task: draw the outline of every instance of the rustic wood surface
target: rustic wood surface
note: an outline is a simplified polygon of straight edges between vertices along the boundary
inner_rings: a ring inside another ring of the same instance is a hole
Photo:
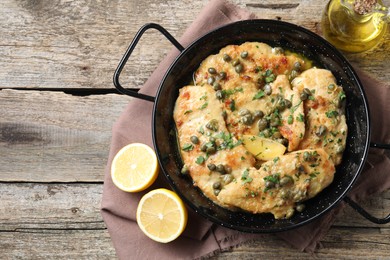
[[[98,0],[94,1],[38,0],[2,0],[0,4],[0,192],[0,259],[116,259],[115,252],[99,211],[102,191],[104,170],[107,158],[113,123],[131,98],[117,94],[112,83],[113,70],[139,27],[148,22],[159,22],[175,36],[179,37],[208,1],[170,0],[120,1]],[[377,225],[370,223],[347,206],[322,242],[323,247],[314,255],[321,259],[390,259],[390,225]],[[280,0],[232,0],[232,2],[255,13],[261,18],[278,19],[298,24],[320,34],[320,16],[326,4],[323,0],[284,1]],[[140,43],[124,72],[123,85],[135,88],[140,87],[171,47],[162,37],[147,33]],[[215,259],[271,259],[275,258],[298,259],[310,259],[314,256],[298,251],[271,234],[265,239],[246,243],[230,251],[216,255]],[[390,37],[387,33],[385,40],[373,50],[358,54],[345,54],[349,60],[373,76],[390,84]],[[390,190],[366,200],[363,204],[373,215],[384,216],[390,209]]]

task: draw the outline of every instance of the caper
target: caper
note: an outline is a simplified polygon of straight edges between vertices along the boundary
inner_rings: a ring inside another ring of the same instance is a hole
[[[217,72],[215,68],[211,67],[209,69],[208,67],[208,72],[211,74],[216,74]]]
[[[292,102],[290,100],[286,99],[284,101],[285,105],[287,108],[291,108],[292,106]]]
[[[248,115],[246,114],[251,114],[251,113],[248,109],[244,108],[242,108],[239,112],[238,114],[241,116]]]
[[[214,171],[216,169],[216,165],[211,163],[207,165],[207,166],[210,171]]]
[[[305,169],[303,165],[299,165],[297,168],[299,173],[304,173],[305,171]]]
[[[267,95],[271,95],[272,93],[272,88],[270,84],[266,84],[264,87],[264,93]]]
[[[303,101],[307,100],[308,96],[306,93],[302,92],[300,95],[300,99]]]
[[[214,119],[210,120],[206,125],[206,129],[207,128],[214,131],[218,131],[218,121]]]
[[[202,152],[206,152],[207,148],[207,145],[206,144],[202,144],[200,147],[200,149]]]
[[[272,136],[273,138],[278,139],[282,137],[281,133],[278,131],[276,132],[274,132]]]
[[[236,66],[240,64],[240,60],[239,59],[235,59],[232,63],[233,66]]]
[[[296,210],[299,212],[301,212],[305,209],[305,205],[303,204],[299,204],[296,206]]]
[[[187,166],[185,165],[184,165],[181,170],[181,174],[184,175],[188,175],[189,174],[189,170]]]
[[[288,219],[292,217],[294,215],[295,211],[293,208],[289,208],[286,213],[286,214],[285,218]]]
[[[326,126],[322,125],[320,125],[320,126],[315,133],[316,135],[320,137],[321,136],[325,134],[323,133],[325,133],[327,129]]]
[[[235,70],[237,73],[241,73],[243,71],[243,67],[242,64],[239,64],[235,66]]]
[[[223,182],[226,184],[228,184],[232,182],[234,178],[232,174],[227,174],[223,176]]]
[[[218,182],[213,183],[213,188],[216,189],[220,189],[221,187],[221,182],[217,181]]]
[[[221,100],[222,99],[224,98],[224,95],[222,91],[221,90],[217,90],[219,91],[216,91],[216,98]]]
[[[280,112],[284,111],[285,107],[286,109],[285,100],[283,99],[284,98],[280,99],[279,100],[276,107],[277,107],[277,108]]]
[[[335,89],[335,85],[334,84],[330,84],[330,86],[329,84],[327,88],[332,91],[333,90]]]
[[[274,188],[275,187],[275,183],[270,181],[265,181],[265,188],[270,189]]]
[[[280,138],[276,140],[278,141],[276,142],[278,142],[283,145],[286,146],[288,146],[288,139],[284,138]]]
[[[302,66],[300,62],[298,61],[296,61],[293,66],[296,71],[300,71],[300,70]]]
[[[284,176],[284,177],[280,179],[280,184],[281,186],[285,186],[290,184],[293,183],[293,180],[291,176]]]
[[[221,173],[222,174],[226,173],[225,172],[225,168],[224,165],[220,164],[216,166],[216,171]]]
[[[305,93],[309,96],[313,93],[309,90],[311,89],[305,88],[303,90],[304,94]]]
[[[253,118],[251,114],[246,114],[245,116],[241,117],[241,122],[246,125],[251,125],[253,122]]]
[[[248,52],[247,51],[243,51],[243,53],[242,51],[240,56],[245,59],[246,58],[248,57]]]
[[[281,198],[285,200],[289,199],[290,195],[290,192],[287,190],[283,190],[285,189],[281,190],[280,195]]]
[[[226,62],[230,61],[231,59],[231,58],[228,54],[224,54],[223,56],[223,60]]]
[[[206,151],[208,155],[209,154],[215,154],[216,152],[216,151],[215,147],[211,146],[212,147],[207,147]]]
[[[272,133],[271,133],[270,129],[266,128],[268,129],[264,129],[262,133],[263,134],[265,138],[269,138],[270,137]]]
[[[215,82],[214,81],[213,88],[215,91],[221,90],[221,85],[219,83]]]
[[[208,76],[207,82],[210,86],[211,85],[215,82],[215,77],[211,76],[209,78]]]
[[[256,118],[260,118],[264,117],[264,113],[263,112],[259,110],[255,110],[253,114],[254,117]]]
[[[270,126],[272,127],[276,127],[280,125],[281,123],[281,121],[279,117],[273,117],[275,118],[271,118]]]
[[[218,75],[218,79],[221,80],[225,79],[227,75],[226,72],[220,72]]]
[[[221,190],[219,189],[214,189],[214,195],[217,196],[218,196]]]
[[[259,120],[257,124],[257,125],[259,129],[259,131],[262,131],[267,128],[268,124],[267,120],[264,118],[263,118]]]
[[[199,138],[196,136],[191,136],[190,139],[193,144],[198,144],[199,142]]]
[[[272,49],[273,53],[278,54],[283,54],[284,53],[284,49],[280,47],[276,47]]]

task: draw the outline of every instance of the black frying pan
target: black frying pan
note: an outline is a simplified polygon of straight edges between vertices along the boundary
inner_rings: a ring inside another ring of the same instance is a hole
[[[178,43],[165,29],[156,24],[147,24],[141,28],[130,45],[114,74],[114,84],[120,92],[142,99],[154,102],[152,125],[154,146],[163,172],[171,186],[185,202],[192,209],[206,218],[223,226],[237,230],[254,233],[283,231],[303,225],[323,215],[343,200],[349,204],[368,219],[376,223],[390,223],[390,215],[383,219],[374,218],[346,196],[362,170],[365,162],[370,144],[370,121],[367,101],[361,84],[354,70],[345,58],[331,45],[322,38],[306,29],[289,23],[273,20],[248,20],[233,23],[209,32],[185,48]],[[316,66],[331,70],[338,81],[343,87],[347,97],[346,110],[348,129],[347,145],[343,157],[342,163],[338,166],[333,183],[314,198],[305,202],[306,208],[302,213],[297,213],[290,219],[275,220],[271,214],[252,214],[240,211],[234,212],[216,205],[204,196],[201,191],[193,186],[190,178],[181,176],[180,171],[182,164],[174,129],[173,110],[179,88],[189,83],[193,73],[204,59],[211,54],[215,54],[223,47],[230,44],[240,44],[247,41],[254,41],[263,42],[302,54],[313,61]],[[157,29],[181,52],[168,69],[159,87],[156,97],[145,95],[123,88],[119,82],[119,77],[122,70],[143,33],[150,28]],[[389,149],[390,145],[376,144],[370,146]]]

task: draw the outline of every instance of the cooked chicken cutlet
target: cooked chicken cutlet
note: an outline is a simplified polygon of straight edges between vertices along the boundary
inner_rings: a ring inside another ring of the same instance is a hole
[[[287,218],[293,214],[296,203],[302,202],[315,196],[333,181],[335,170],[334,164],[328,159],[328,155],[322,148],[313,150],[302,150],[283,155],[272,160],[264,163],[258,171],[256,168],[242,168],[241,178],[236,178],[236,181],[224,187],[218,195],[218,200],[228,205],[239,207],[249,212],[258,213],[270,212],[274,215],[276,219]]]
[[[306,116],[306,130],[305,135],[299,145],[299,149],[318,148],[323,148],[329,154],[329,158],[337,165],[341,162],[342,156],[346,143],[347,131],[347,127],[345,115],[345,106],[343,101],[346,97],[342,87],[338,86],[333,75],[329,70],[313,68],[303,72],[303,73],[292,81],[292,86],[300,92],[303,92],[305,88],[310,90],[311,94],[308,99],[304,104],[304,108]]]
[[[222,113],[223,109],[223,104],[216,99],[214,90],[208,85],[201,86],[187,86],[180,89],[180,93],[175,105],[174,114],[174,119],[176,123],[177,133],[181,151],[182,159],[195,185],[209,198],[220,205],[224,205],[223,203],[219,203],[215,191],[218,188],[213,187],[214,183],[220,182],[221,184],[231,182],[237,171],[241,172],[242,167],[252,167],[255,162],[254,158],[240,143],[237,139],[228,132],[225,123]]]
[[[301,67],[305,67],[306,65],[304,60],[293,54],[286,54],[279,48],[273,48],[265,43],[253,42],[247,42],[240,45],[230,45],[221,49],[219,53],[208,57],[202,62],[199,68],[195,73],[195,81],[197,85],[208,82],[210,84],[217,82],[222,85],[231,80],[237,78],[244,82],[249,81],[255,82],[260,84],[270,78],[281,74],[290,75],[291,71],[294,70],[294,64],[298,61],[301,65]],[[210,78],[216,79],[211,82]],[[222,75],[221,76],[221,72],[226,74]],[[210,70],[211,67],[215,70]]]

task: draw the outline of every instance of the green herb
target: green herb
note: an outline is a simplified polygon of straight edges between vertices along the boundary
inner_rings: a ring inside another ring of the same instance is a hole
[[[292,124],[293,122],[293,116],[291,115],[289,115],[287,119],[288,124]]]
[[[243,156],[242,155],[240,159],[243,161],[245,160],[245,157]]]
[[[346,97],[346,96],[344,92],[342,90],[339,94],[339,100],[342,101],[347,98]]]
[[[273,160],[274,164],[275,163],[278,161],[279,161],[280,158],[279,157],[275,157]]]
[[[214,137],[219,138],[223,140],[223,142],[219,145],[218,149],[221,150],[228,149],[232,149],[237,146],[243,143],[242,142],[241,140],[234,142],[233,135],[234,134],[229,133],[221,132]]]
[[[203,126],[201,126],[198,131],[199,133],[204,134],[204,130]]]
[[[206,102],[198,109],[202,110],[204,109],[208,106],[208,102]]]
[[[252,182],[253,180],[249,175],[248,177],[249,173],[248,169],[246,169],[243,173],[241,177],[241,179],[243,182],[243,184]]]
[[[298,104],[292,107],[290,110],[291,113],[294,113],[295,111],[299,106],[302,102],[302,100],[300,100]]]
[[[194,146],[192,144],[188,143],[189,144],[184,144],[182,148],[183,151],[189,151],[193,150]]]
[[[203,164],[205,162],[205,158],[203,156],[199,156],[199,158],[198,156],[195,162],[198,164]]]
[[[260,91],[256,93],[252,99],[253,100],[259,99],[265,96],[265,95],[264,91],[260,90]]]
[[[235,106],[235,101],[233,100],[232,99],[229,105],[229,106],[231,110],[231,111],[235,111],[236,107]]]
[[[265,82],[268,83],[272,82],[274,81],[276,77],[272,72],[272,70],[268,69],[263,73],[263,76],[265,76]]]
[[[207,95],[206,94],[201,97],[200,96],[200,100],[207,100]]]
[[[194,112],[192,110],[188,110],[184,112],[184,115]]]
[[[265,182],[266,181],[269,181],[275,183],[275,184],[279,183],[280,178],[280,174],[279,173],[275,173],[277,174],[274,174],[267,176],[263,178]]]
[[[304,115],[300,113],[296,118],[296,120],[300,122],[304,122]]]
[[[334,118],[338,116],[338,112],[334,110],[330,111],[325,112],[326,116],[329,118]]]
[[[311,96],[308,96],[308,99],[312,101],[316,100],[315,99],[313,95],[309,95]]]
[[[227,90],[222,90],[223,95],[225,98],[238,92],[243,92],[243,88],[237,88],[233,89]]]

